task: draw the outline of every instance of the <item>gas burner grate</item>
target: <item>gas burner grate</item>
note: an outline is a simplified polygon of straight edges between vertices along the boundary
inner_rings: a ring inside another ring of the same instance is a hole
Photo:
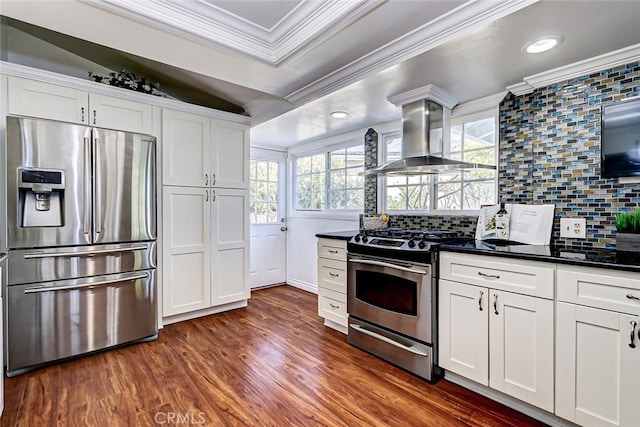
[[[461,235],[457,231],[445,230],[417,229],[412,229],[401,227],[394,227],[390,228],[383,228],[366,230],[363,234],[372,237],[392,238],[410,240],[423,240],[436,242],[443,241],[450,241],[460,239]]]

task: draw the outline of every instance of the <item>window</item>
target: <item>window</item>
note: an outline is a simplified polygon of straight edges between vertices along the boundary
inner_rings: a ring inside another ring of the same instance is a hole
[[[359,175],[364,169],[364,144],[358,144],[318,154],[295,158],[295,209],[299,211],[311,210],[315,211],[330,210],[362,210],[364,206],[364,177]]]
[[[296,159],[296,195],[295,197],[297,210],[321,210],[324,205],[325,197],[326,153],[309,156]]]
[[[364,203],[364,177],[357,174],[363,172],[364,160],[364,146],[362,145],[333,151],[329,153],[329,184],[328,193],[329,209],[363,209]]]
[[[485,204],[494,204],[496,200],[496,183],[497,175],[495,170],[479,169],[473,171],[444,173],[430,175],[410,176],[386,176],[386,183],[382,186],[385,190],[383,201],[386,210],[421,211],[452,210],[474,210]],[[450,149],[446,157],[469,162],[494,165],[496,156],[496,116],[459,123],[451,127]],[[384,134],[382,141],[383,163],[399,159],[401,152],[401,133]]]
[[[250,218],[252,224],[277,223],[279,218],[278,209],[279,163],[274,161],[256,160],[251,159],[250,164]]]

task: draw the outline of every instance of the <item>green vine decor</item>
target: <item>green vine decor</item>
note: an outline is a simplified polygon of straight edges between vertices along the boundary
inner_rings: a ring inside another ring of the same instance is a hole
[[[89,78],[99,83],[107,84],[113,86],[123,88],[157,96],[162,96],[163,94],[159,92],[159,83],[152,83],[145,77],[136,77],[135,74],[122,69],[118,72],[111,72],[108,76],[104,76],[88,72]]]
[[[615,218],[615,222],[616,228],[618,233],[625,233],[640,234],[640,207],[633,212],[623,212],[616,214]]]

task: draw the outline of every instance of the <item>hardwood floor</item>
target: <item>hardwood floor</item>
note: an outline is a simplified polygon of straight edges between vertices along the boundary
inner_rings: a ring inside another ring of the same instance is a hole
[[[132,345],[60,363],[5,380],[5,408],[1,426],[157,426],[161,425],[266,426],[535,426],[543,424],[446,381],[430,384],[349,345],[344,335],[323,326],[317,314],[317,296],[286,285],[254,291],[247,308],[170,325],[161,330],[158,341]]]

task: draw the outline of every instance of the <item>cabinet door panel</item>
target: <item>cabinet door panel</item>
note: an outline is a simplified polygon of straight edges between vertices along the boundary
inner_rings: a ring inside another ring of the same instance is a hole
[[[222,189],[210,189],[211,197],[212,232],[212,267],[213,271],[212,292],[212,305],[224,304],[249,298],[249,196],[247,190]]]
[[[162,121],[162,144],[163,184],[172,185],[202,187],[210,185],[210,119],[199,115],[164,109]]]
[[[211,303],[210,268],[211,245],[210,238],[210,215],[206,189],[166,186],[163,191],[163,292],[163,316],[169,316],[209,307]]]
[[[239,248],[220,250],[215,252],[216,259],[214,263],[212,298],[212,306],[234,302],[249,298],[248,289],[248,256],[246,247]]]
[[[539,298],[498,291],[490,289],[489,335],[490,363],[490,387],[549,411],[553,411],[554,369],[553,354],[553,301]]]
[[[451,371],[487,386],[489,377],[488,346],[489,341],[488,332],[488,289],[444,280],[439,280],[439,365],[445,369]]]
[[[640,424],[640,364],[640,348],[636,329],[635,348],[629,347],[632,322],[640,322],[638,317],[604,310],[559,302],[557,306],[556,361],[556,415],[584,426],[634,426]]]
[[[63,86],[10,76],[8,76],[8,113],[12,114],[76,123],[87,124],[89,115],[88,100],[88,93],[83,91]]]
[[[248,188],[249,184],[249,128],[244,125],[218,120],[212,120],[212,173],[214,176],[211,184],[216,187],[237,188]]]
[[[89,98],[89,104],[91,109],[90,116],[90,124],[94,126],[106,128],[146,134],[152,134],[153,130],[152,117],[152,106],[150,105],[124,99],[103,95],[90,93]]]

